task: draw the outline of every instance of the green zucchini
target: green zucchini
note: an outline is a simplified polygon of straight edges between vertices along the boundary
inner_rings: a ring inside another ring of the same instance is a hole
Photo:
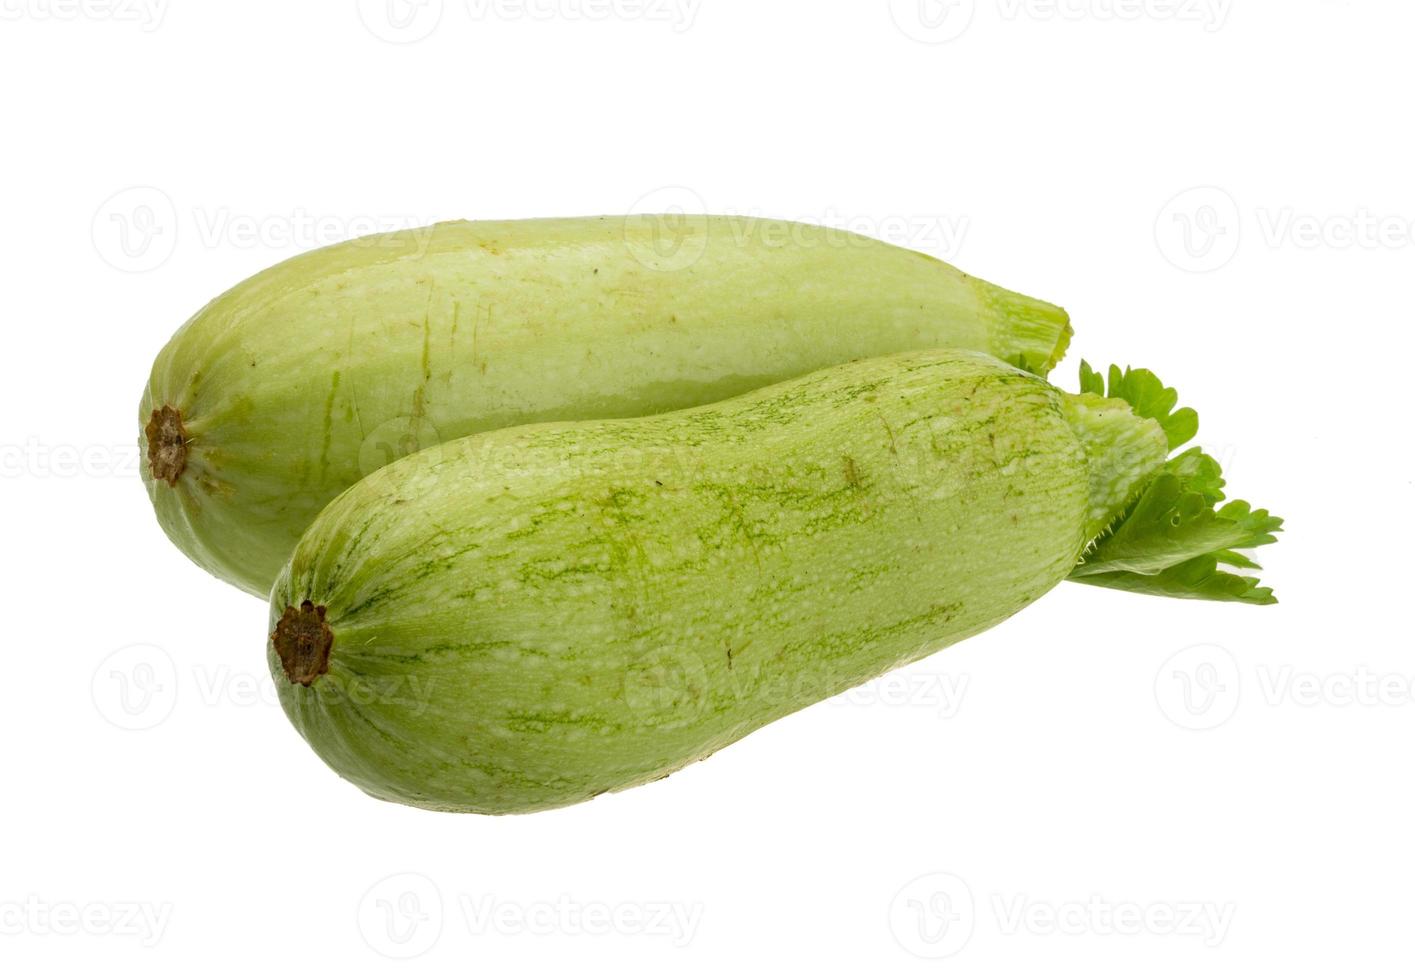
[[[1257,510],[1225,516],[1186,504],[1182,521],[1167,508],[1222,485],[1209,457],[1187,454],[1165,461],[1171,447],[1192,435],[1193,419],[1148,372],[1113,372],[1110,392],[1095,375],[1076,396],[980,353],[925,350],[848,363],[713,404],[648,418],[532,424],[455,440],[402,459],[346,490],[307,530],[272,590],[268,658],[286,715],[334,770],[376,797],[438,810],[511,813],[561,806],[664,776],[771,721],[999,623],[1067,578],[1161,594],[1269,601],[1253,580],[1180,563],[1241,560],[1232,549],[1269,541],[1278,521]]]
[[[850,359],[912,349],[954,347],[983,351],[1043,375],[1063,353],[1071,331],[1064,311],[975,279],[933,258],[863,237],[809,226],[749,219],[643,217],[456,223],[352,241],[303,255],[257,275],[213,301],[180,329],[158,356],[140,407],[145,483],[163,529],[189,557],[217,576],[264,597],[297,540],[322,507],[362,476],[410,451],[473,433],[529,422],[637,416],[703,404]]]

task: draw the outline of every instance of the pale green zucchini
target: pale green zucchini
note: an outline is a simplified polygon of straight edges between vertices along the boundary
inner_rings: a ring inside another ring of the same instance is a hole
[[[560,806],[661,777],[780,717],[999,623],[1083,567],[1098,584],[1173,594],[1268,601],[1251,579],[1190,568],[1171,582],[1165,571],[1190,560],[1241,560],[1215,551],[1269,541],[1277,523],[1263,512],[1171,518],[1165,498],[1136,513],[1162,476],[1180,497],[1221,484],[1207,457],[1186,454],[1166,464],[1170,444],[1192,435],[1192,412],[1174,412],[1173,394],[1146,372],[1115,373],[1110,394],[1070,395],[983,354],[926,350],[849,363],[714,404],[647,418],[539,424],[490,432],[423,450],[370,475],[333,502],[308,529],[272,591],[269,660],[284,709],[304,738],[334,770],[377,797],[434,809],[506,814]]]
[[[263,597],[300,535],[324,505],[360,477],[410,451],[473,433],[535,421],[636,416],[704,404],[846,360],[906,350],[948,346],[978,350],[1044,375],[1063,353],[1071,331],[1064,311],[975,279],[936,259],[864,237],[810,226],[751,219],[649,216],[500,222],[457,222],[341,244],[292,259],[244,282],[209,304],[180,329],[157,357],[140,409],[147,487],[164,531],[199,566]]]

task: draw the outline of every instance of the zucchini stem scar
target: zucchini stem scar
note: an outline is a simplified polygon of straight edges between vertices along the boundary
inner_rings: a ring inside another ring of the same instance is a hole
[[[170,486],[175,487],[186,466],[188,440],[180,412],[169,404],[153,411],[144,431],[147,439],[149,469],[153,479],[166,482]]]
[[[299,607],[287,606],[271,638],[287,677],[290,681],[308,687],[320,676],[328,672],[334,634],[325,620],[326,606],[315,606],[312,601],[305,599]]]

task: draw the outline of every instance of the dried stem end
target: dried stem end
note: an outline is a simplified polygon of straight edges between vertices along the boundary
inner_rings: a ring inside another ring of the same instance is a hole
[[[287,606],[271,638],[289,680],[307,687],[328,671],[334,634],[325,620],[326,606],[316,606],[309,600],[304,600],[299,607]]]
[[[187,437],[180,412],[169,404],[154,410],[144,430],[148,446],[148,462],[152,479],[163,481],[175,487],[186,466],[187,454]]]

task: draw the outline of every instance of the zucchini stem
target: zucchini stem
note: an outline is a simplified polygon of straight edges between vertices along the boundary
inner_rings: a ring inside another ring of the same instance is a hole
[[[328,672],[334,635],[326,620],[326,607],[305,599],[299,607],[287,606],[271,638],[287,678],[292,682],[308,687],[320,676]]]
[[[186,466],[188,440],[180,411],[169,404],[153,411],[144,431],[147,442],[147,453],[150,472],[153,479],[164,481],[170,486],[175,487]]]

